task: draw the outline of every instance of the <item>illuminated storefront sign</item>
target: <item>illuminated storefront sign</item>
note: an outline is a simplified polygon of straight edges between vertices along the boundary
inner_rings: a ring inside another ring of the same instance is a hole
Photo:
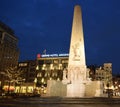
[[[66,53],[64,54],[45,54],[41,55],[42,58],[47,57],[68,57],[70,55]]]

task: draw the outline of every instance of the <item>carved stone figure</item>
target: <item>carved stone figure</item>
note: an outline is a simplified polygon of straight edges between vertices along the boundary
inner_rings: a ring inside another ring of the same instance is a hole
[[[66,67],[63,71],[63,80],[66,80],[67,78],[67,71]]]
[[[80,46],[79,42],[77,43],[76,44],[72,46],[73,52],[73,56],[74,54],[73,59],[74,60],[80,60]]]

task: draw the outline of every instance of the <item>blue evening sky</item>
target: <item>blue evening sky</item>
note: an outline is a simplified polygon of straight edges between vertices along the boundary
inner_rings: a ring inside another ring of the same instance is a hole
[[[94,64],[101,65],[105,63],[109,62],[113,64],[113,72],[115,73],[119,73],[120,71],[120,62],[119,64],[120,58],[120,0],[0,0],[0,20],[7,24],[9,26],[14,30],[16,35],[19,39],[19,41],[18,45],[20,49],[20,59],[18,60],[22,61],[31,59],[35,59],[38,53],[42,54],[44,49],[46,49],[46,53],[48,54],[59,53],[69,53],[70,38],[71,36],[72,22],[74,6],[78,3],[82,8],[84,37],[85,41],[86,60],[86,64],[89,65]]]

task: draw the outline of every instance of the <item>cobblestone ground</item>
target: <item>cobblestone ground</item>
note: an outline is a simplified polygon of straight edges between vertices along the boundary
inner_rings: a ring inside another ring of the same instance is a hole
[[[120,107],[120,105],[118,104],[111,104],[107,105],[103,104],[86,104],[88,105],[84,104],[31,104],[33,105],[29,104],[19,104],[13,103],[15,104],[0,104],[0,107]]]
[[[0,107],[120,107],[120,102],[119,104],[120,99],[116,99],[115,103],[113,100],[114,99],[107,99],[106,101],[109,103],[104,102],[103,103],[104,99],[100,98],[102,99],[86,99],[88,100],[84,99],[68,99],[52,98],[48,98],[50,99],[42,98],[44,99],[40,98],[18,98],[16,99],[0,99]]]

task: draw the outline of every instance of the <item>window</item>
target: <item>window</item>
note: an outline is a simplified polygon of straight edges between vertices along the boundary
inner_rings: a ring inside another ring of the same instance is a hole
[[[39,65],[43,65],[44,64],[44,60],[39,60],[38,63]]]
[[[51,64],[52,62],[52,60],[45,60],[46,65],[47,64]]]
[[[19,66],[27,66],[27,63],[19,63]]]
[[[62,63],[68,63],[68,60],[62,60]]]
[[[54,63],[57,64],[58,64],[58,60],[54,60]]]

